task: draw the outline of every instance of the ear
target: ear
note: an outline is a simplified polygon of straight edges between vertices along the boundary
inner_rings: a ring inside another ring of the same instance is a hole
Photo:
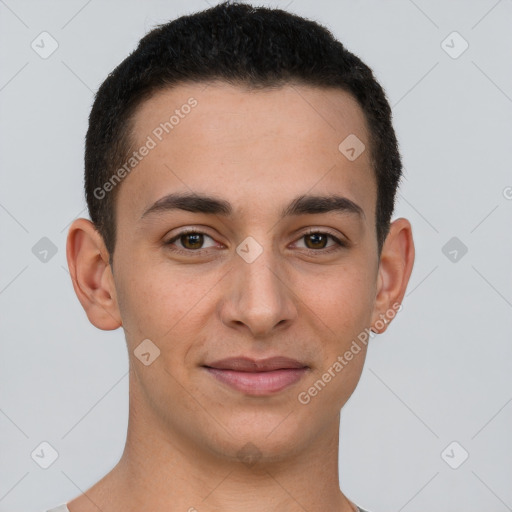
[[[68,232],[66,254],[72,282],[75,292],[91,323],[100,329],[111,330],[117,329],[122,323],[117,301],[114,281],[111,267],[109,263],[109,256],[102,237],[92,222],[86,219],[80,218],[73,222]]]
[[[379,265],[377,291],[374,310],[372,317],[372,331],[379,333],[384,332],[401,305],[407,287],[414,263],[415,255],[411,224],[406,218],[400,218],[391,223],[389,232],[383,245]]]

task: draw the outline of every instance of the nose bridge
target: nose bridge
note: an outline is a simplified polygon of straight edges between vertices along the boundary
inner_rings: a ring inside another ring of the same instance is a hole
[[[271,237],[268,233],[259,236],[261,242],[250,236],[243,240],[236,249],[237,257],[233,269],[233,295],[229,298],[231,302],[227,321],[238,324],[243,323],[252,331],[253,335],[260,335],[269,333],[272,329],[285,320],[290,320],[296,315],[291,292],[285,282],[279,255],[275,253]]]

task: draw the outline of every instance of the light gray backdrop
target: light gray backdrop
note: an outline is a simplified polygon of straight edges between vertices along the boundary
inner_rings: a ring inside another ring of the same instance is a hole
[[[260,3],[281,7],[324,23],[349,48],[371,66],[389,96],[406,171],[396,214],[412,221],[417,258],[402,310],[386,333],[373,339],[360,384],[341,415],[340,478],[343,491],[355,502],[374,512],[497,512],[512,510],[512,268],[512,0],[453,1],[399,0],[386,1],[274,0]],[[0,391],[0,511],[37,512],[73,498],[101,478],[119,460],[125,441],[128,407],[128,360],[122,331],[102,332],[90,325],[72,289],[65,256],[66,229],[74,218],[86,215],[82,187],[84,137],[93,94],[105,77],[155,24],[213,5],[216,1],[120,1],[90,0],[54,1],[0,0],[1,241],[0,282],[1,334]]]

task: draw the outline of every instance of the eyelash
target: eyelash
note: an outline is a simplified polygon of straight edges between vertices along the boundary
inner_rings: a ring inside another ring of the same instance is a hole
[[[348,247],[348,244],[330,233],[325,231],[312,229],[303,234],[298,240],[313,234],[319,234],[326,235],[335,241],[336,245],[328,248],[318,249],[313,249],[305,248],[304,250],[311,254],[328,254]],[[171,248],[171,246],[175,241],[188,234],[200,234],[205,235],[213,239],[210,235],[201,231],[193,229],[189,229],[181,232],[164,243],[171,251],[177,254],[193,255],[201,256],[206,250],[207,252],[210,248],[194,250],[192,249],[183,249]]]

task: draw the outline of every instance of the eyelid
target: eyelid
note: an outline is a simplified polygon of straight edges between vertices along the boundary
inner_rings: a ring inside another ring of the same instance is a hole
[[[305,232],[304,232],[298,237],[297,241],[308,235],[317,234],[315,233],[326,235],[334,240],[338,248],[346,248],[349,246],[349,242],[344,237],[337,234],[331,233],[333,232],[326,228],[310,228]],[[324,253],[329,252],[329,249],[334,249],[332,245],[331,248],[317,249],[313,249],[305,248],[305,250],[310,251],[321,253],[324,252]]]
[[[335,241],[335,246],[317,249],[304,248],[303,250],[312,253],[325,254],[340,249],[349,247],[349,242],[337,234],[334,234],[326,228],[310,228],[306,231],[301,233],[293,243],[296,243],[306,236],[316,233],[326,235]],[[208,237],[215,241],[216,241],[214,237],[206,232],[194,227],[188,227],[190,228],[185,228],[165,242],[164,245],[171,245],[185,235],[190,234],[200,234]],[[178,248],[171,250],[177,253],[198,255],[214,247],[208,247],[195,250]]]
[[[188,234],[199,234],[211,238],[214,242],[218,243],[213,236],[202,230],[203,228],[200,229],[196,228],[184,228],[183,230],[176,234],[171,237],[171,238],[164,242],[164,245],[171,245],[182,237]],[[212,248],[211,246],[207,248],[196,249],[198,250],[177,248],[175,252],[185,252],[190,254],[192,253],[196,254],[201,252]]]

